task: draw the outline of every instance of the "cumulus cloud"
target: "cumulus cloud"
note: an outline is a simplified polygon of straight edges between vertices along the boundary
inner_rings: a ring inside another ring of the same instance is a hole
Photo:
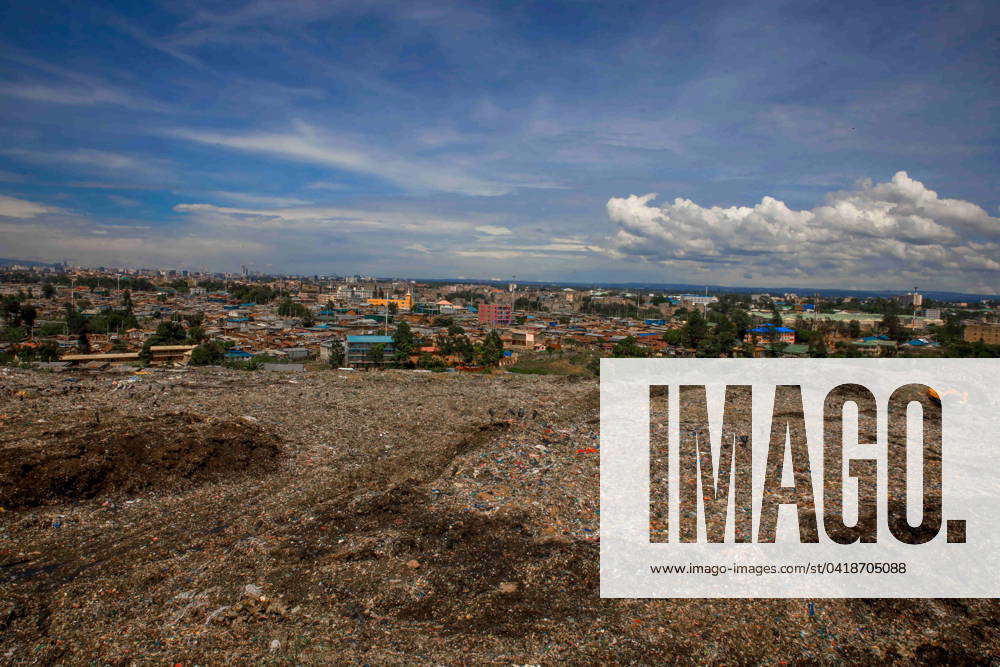
[[[755,206],[704,207],[682,197],[662,206],[654,204],[655,194],[610,199],[607,203],[608,217],[619,226],[605,250],[614,258],[636,258],[701,271],[710,268],[732,278],[751,272],[761,277],[823,278],[830,285],[847,285],[861,271],[869,279],[888,279],[896,283],[930,272],[943,272],[952,282],[973,277],[974,285],[988,287],[1000,270],[1000,221],[972,202],[941,197],[900,170],[888,183],[860,183],[856,189],[830,193],[823,204],[808,210],[794,210],[778,199],[766,196]]]

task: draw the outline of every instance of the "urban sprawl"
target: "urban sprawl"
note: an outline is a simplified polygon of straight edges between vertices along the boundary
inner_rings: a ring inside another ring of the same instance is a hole
[[[0,272],[3,324],[0,334],[0,363],[31,364],[55,370],[72,366],[95,370],[125,370],[137,366],[216,365],[292,372],[318,366],[358,369],[405,368],[433,371],[478,371],[497,367],[521,373],[595,373],[600,357],[941,356],[996,356],[1000,348],[1000,305],[994,301],[956,302],[933,300],[914,290],[891,297],[712,292],[692,294],[601,288],[378,279],[369,277],[274,276],[159,270],[10,266]]]

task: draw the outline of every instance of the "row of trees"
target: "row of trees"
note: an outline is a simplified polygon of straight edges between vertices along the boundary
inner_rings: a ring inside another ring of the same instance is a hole
[[[232,284],[228,286],[228,293],[234,298],[243,302],[250,302],[258,304],[265,304],[269,303],[279,296],[279,292],[266,285],[246,284]]]
[[[300,303],[294,302],[288,296],[277,306],[277,315],[284,317],[294,317],[302,320],[302,325],[306,327],[313,326],[315,322],[312,311],[307,307]]]
[[[502,340],[496,331],[489,332],[481,343],[472,343],[463,328],[453,323],[448,327],[448,332],[437,337],[433,342],[441,356],[435,356],[429,352],[414,354],[429,341],[420,341],[415,335],[407,322],[399,322],[392,336],[394,355],[390,360],[385,358],[387,346],[383,344],[372,345],[368,353],[368,361],[377,366],[388,365],[395,368],[422,368],[432,370],[443,369],[446,365],[442,356],[459,356],[465,364],[471,365],[496,366],[503,357],[504,350]],[[331,350],[330,366],[336,368],[344,364],[343,350],[335,345]],[[418,360],[413,361],[414,355]]]

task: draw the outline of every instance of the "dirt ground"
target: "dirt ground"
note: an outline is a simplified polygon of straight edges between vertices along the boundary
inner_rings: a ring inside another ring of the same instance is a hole
[[[598,593],[598,393],[596,380],[553,376],[322,372],[289,374],[209,369],[129,375],[49,373],[4,369],[0,374],[0,621],[0,662],[10,663],[418,663],[687,662],[699,663],[988,662],[1000,658],[996,602],[977,600],[816,600],[811,615],[807,600],[601,600]]]

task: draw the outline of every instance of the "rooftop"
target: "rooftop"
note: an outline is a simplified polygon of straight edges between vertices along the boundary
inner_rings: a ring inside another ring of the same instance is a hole
[[[390,336],[378,335],[351,335],[347,336],[347,343],[392,343],[394,339]]]

